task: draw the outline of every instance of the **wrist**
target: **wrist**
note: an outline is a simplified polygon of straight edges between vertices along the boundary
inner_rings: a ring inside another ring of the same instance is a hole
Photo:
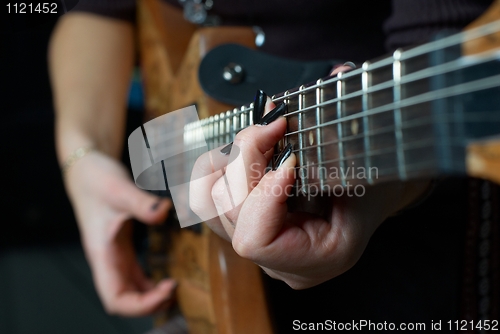
[[[70,168],[81,159],[83,158],[89,153],[93,152],[95,149],[92,147],[86,146],[82,146],[73,151],[64,161],[61,166],[61,171],[63,175],[64,176],[65,176]]]
[[[98,151],[111,157],[116,158],[120,157],[122,149],[122,140],[114,140],[111,136],[101,135],[95,131],[90,131],[77,125],[65,124],[59,121],[56,124],[56,145],[58,161],[61,168],[76,151],[83,148],[90,148],[94,151]]]

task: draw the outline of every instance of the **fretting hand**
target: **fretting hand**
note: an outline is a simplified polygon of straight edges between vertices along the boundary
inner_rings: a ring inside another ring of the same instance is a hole
[[[265,173],[275,145],[286,133],[286,120],[281,117],[266,125],[253,125],[243,130],[236,136],[229,157],[225,158],[218,148],[200,157],[195,165],[194,174],[208,176],[203,183],[198,182],[196,192],[191,192],[191,207],[201,218],[213,216],[207,222],[214,231],[231,242],[234,249],[239,255],[260,265],[271,277],[282,280],[295,289],[309,288],[341,274],[353,266],[360,257],[374,231],[387,217],[408,205],[422,194],[428,186],[428,181],[403,183],[398,182],[365,188],[366,192],[361,197],[353,196],[310,198],[311,202],[327,200],[331,209],[327,217],[305,212],[290,212],[288,205],[289,194],[295,181],[296,158],[292,152],[276,170]],[[276,106],[268,99],[266,111]],[[254,111],[259,109],[257,102]]]

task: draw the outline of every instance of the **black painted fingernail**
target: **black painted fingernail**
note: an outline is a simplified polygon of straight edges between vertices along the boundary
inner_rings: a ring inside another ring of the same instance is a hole
[[[258,90],[255,97],[254,101],[253,118],[253,124],[259,124],[261,120],[264,113],[266,101],[267,101],[267,95],[262,90]]]
[[[233,142],[232,142],[226,146],[219,151],[224,155],[229,155],[231,151],[233,144]]]
[[[152,205],[151,209],[152,211],[156,211],[158,208],[161,202],[161,200],[158,200],[157,202]]]
[[[272,110],[262,118],[260,122],[257,124],[263,125],[267,125],[274,121],[284,114],[287,110],[287,104],[283,102],[282,102]]]
[[[273,171],[277,170],[291,154],[292,153],[292,149],[293,147],[291,143],[288,143],[285,147],[280,153],[276,159],[273,165]]]

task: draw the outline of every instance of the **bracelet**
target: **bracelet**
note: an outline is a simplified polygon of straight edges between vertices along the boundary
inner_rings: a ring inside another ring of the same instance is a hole
[[[91,147],[80,147],[72,152],[65,161],[62,166],[61,169],[62,174],[65,175],[70,168],[80,159],[82,158],[90,152],[94,151],[95,150]]]

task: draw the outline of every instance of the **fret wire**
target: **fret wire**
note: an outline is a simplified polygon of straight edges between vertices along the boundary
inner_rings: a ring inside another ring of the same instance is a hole
[[[249,114],[249,112],[246,113],[244,112],[243,111],[245,107],[241,107],[241,111],[243,112],[239,112],[239,115],[238,113],[240,128],[238,132],[244,129],[245,127],[242,122],[244,119],[242,121],[242,117],[246,116],[245,115],[245,114]]]
[[[368,89],[371,82],[371,72],[368,72],[369,62],[365,62],[362,66],[363,71],[362,76],[362,88],[363,92],[362,99],[362,110],[365,111],[370,108]],[[371,166],[370,145],[370,137],[369,130],[370,132],[369,116],[363,116],[363,134],[364,138],[363,142],[365,151],[367,153],[364,160],[365,170],[368,170],[369,166]],[[370,173],[369,173],[368,182],[370,184],[374,183]]]
[[[425,93],[408,98],[402,99],[399,103],[399,107],[402,108],[430,101],[473,92],[497,87],[500,80],[500,75],[490,77],[460,84]],[[386,112],[393,111],[396,106],[393,102],[385,105],[370,109],[365,112],[358,113],[343,117],[342,119],[338,119],[323,123],[320,127],[325,127],[344,122],[362,118],[364,116],[370,116]],[[313,126],[302,130],[303,131],[310,131],[317,128],[317,126]],[[299,132],[297,131],[286,133],[284,137],[296,134]]]
[[[343,132],[342,129],[342,124],[340,121],[337,125],[338,149],[340,160],[340,167],[342,170],[345,169],[344,151],[342,139]],[[338,79],[337,84],[337,97],[339,98],[344,95],[344,86],[342,78],[342,71],[337,74]],[[342,119],[343,115],[342,114],[342,100],[339,99],[337,103],[337,119]],[[343,175],[341,175],[342,185],[345,185],[345,179]]]
[[[236,135],[239,131],[238,126],[238,119],[236,115],[238,114],[238,108],[236,108],[233,110],[232,123],[232,130],[231,137],[230,141],[234,141],[234,139]]]
[[[254,111],[253,107],[254,103],[251,104],[252,107],[250,111],[248,112],[248,116],[251,121],[252,119],[252,124],[253,122],[254,117],[253,115],[255,111]]]
[[[213,149],[213,116],[210,116],[209,119],[209,125],[208,129],[209,137],[209,149]]]
[[[225,119],[226,121],[226,112],[222,114],[224,116],[219,122],[220,129],[219,136],[219,146],[225,145],[227,143],[226,140],[226,132],[227,134],[226,124]]]
[[[226,143],[230,143],[233,139],[233,134],[232,117],[231,117],[234,112],[237,112],[238,109],[234,107],[233,112],[229,111],[227,113],[226,125],[227,129],[226,134],[226,140],[225,138]]]
[[[250,114],[251,114],[252,111],[253,113],[253,108],[250,110],[249,110],[245,113],[246,117],[245,119],[246,123],[245,128],[251,125],[252,125],[253,120]]]
[[[303,149],[304,147],[304,135],[301,131],[298,136],[299,148],[301,149],[300,153],[299,151],[300,163],[305,165],[306,161]],[[305,107],[305,98],[304,94],[299,93],[298,98],[298,106],[299,110]],[[298,127],[299,131],[303,128],[304,124],[304,118],[302,113],[298,113]],[[301,186],[304,187],[307,185],[307,180],[303,174],[302,176],[300,172],[299,175],[301,182]],[[304,90],[304,86],[303,85],[299,87],[299,92],[303,91]],[[286,94],[288,97],[288,92],[287,90]]]
[[[219,129],[220,131],[219,125],[220,127],[219,119],[219,115],[215,115],[214,118],[214,148],[218,147],[219,145]]]
[[[223,141],[223,137],[225,132],[225,121],[224,123],[225,117],[225,112],[219,114],[218,123],[217,129],[218,128],[217,140],[218,144],[217,146],[221,146]]]
[[[402,119],[400,104],[402,97],[401,89],[402,89],[400,81],[401,80],[402,66],[400,59],[402,52],[401,50],[395,50],[393,57],[393,77],[394,83],[393,94],[395,109],[394,107],[393,116],[396,129],[395,131],[396,145],[398,149],[396,153],[397,157],[398,166],[398,170],[399,176],[401,180],[406,180],[405,159],[404,152],[402,148],[403,142],[403,135],[401,127]]]
[[[203,136],[202,138],[206,141],[205,142],[207,141],[206,130],[205,123],[206,125],[206,121],[207,120],[203,119],[201,120],[200,121],[200,126]]]
[[[203,126],[204,122],[203,121],[199,121],[198,124],[199,130],[199,136],[200,136],[198,140],[201,142],[205,141],[206,143],[205,134],[205,130]]]
[[[197,135],[197,123],[193,123],[191,129],[192,144],[192,148],[194,148],[195,144],[197,141],[198,140]]]
[[[321,162],[323,159],[322,148],[321,146],[323,138],[322,135],[322,128],[316,128],[316,139],[317,147],[316,152],[317,158],[320,168],[322,166]],[[320,104],[324,100],[323,88],[321,84],[323,80],[319,78],[316,83],[318,87],[316,90],[316,105]],[[321,107],[316,107],[316,125],[320,125],[322,122],[322,111]],[[322,190],[324,185],[324,180],[326,180],[326,176],[321,168],[321,175],[319,175],[321,187]]]
[[[197,136],[197,124],[195,123],[193,123],[190,130],[191,134],[192,142],[191,149],[194,149],[198,139]]]
[[[244,129],[246,126],[245,119],[246,115],[247,114],[243,112],[239,115],[240,125],[240,129]]]

